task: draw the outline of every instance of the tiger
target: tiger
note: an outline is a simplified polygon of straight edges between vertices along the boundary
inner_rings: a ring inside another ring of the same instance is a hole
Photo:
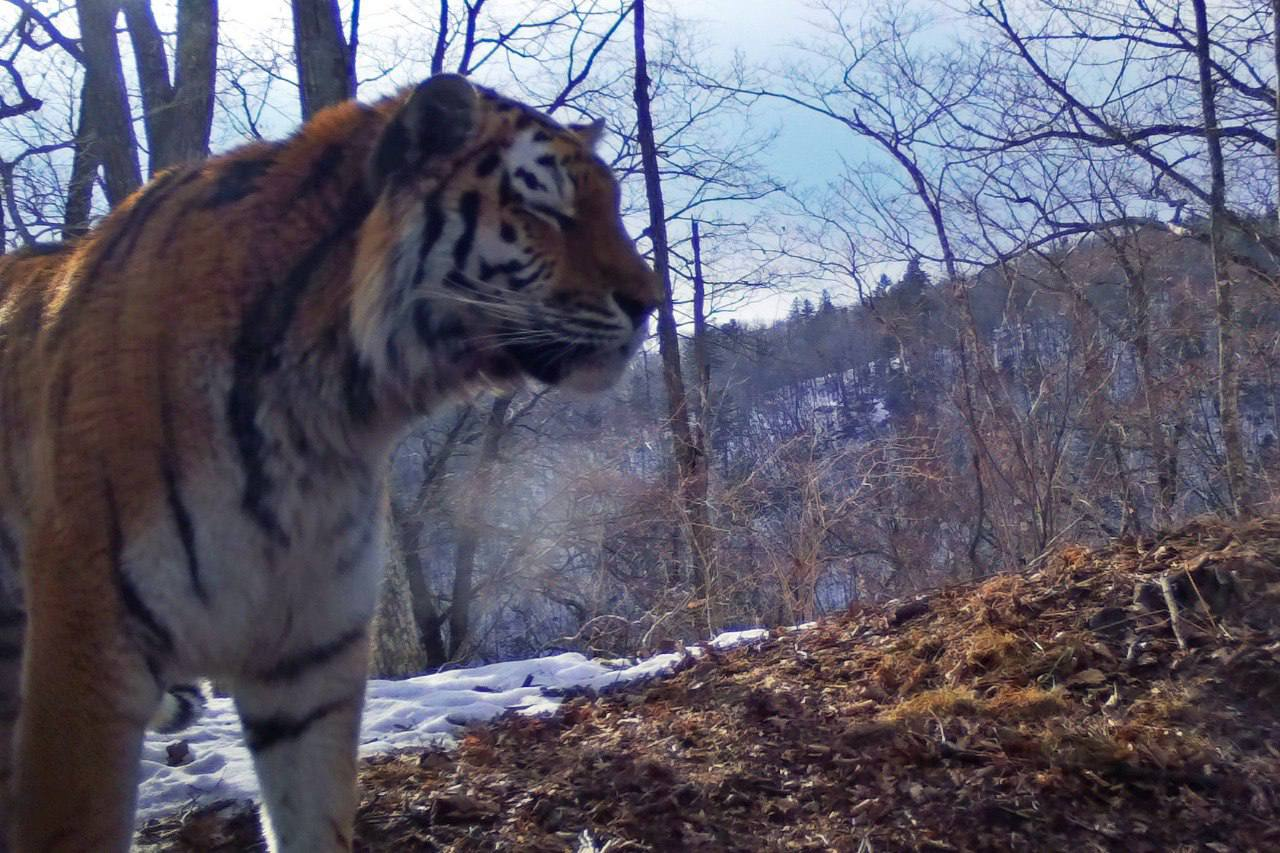
[[[452,401],[530,383],[589,394],[612,386],[641,345],[664,288],[626,231],[618,179],[597,152],[603,124],[561,124],[528,105],[455,75],[440,74],[372,105],[351,100],[320,111],[284,142],[254,142],[211,159],[162,171],[80,238],[64,246],[0,258],[0,560],[21,566],[21,583],[4,585],[0,632],[22,625],[21,637],[0,633],[0,710],[12,734],[10,843],[15,851],[127,850],[132,839],[141,746],[147,725],[169,692],[208,677],[232,696],[261,790],[264,837],[272,851],[346,851],[353,844],[358,734],[381,571],[379,509],[390,451],[415,422]]]

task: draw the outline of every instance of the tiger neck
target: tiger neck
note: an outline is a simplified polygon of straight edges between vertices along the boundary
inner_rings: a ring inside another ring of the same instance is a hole
[[[319,113],[302,131],[276,148],[273,170],[290,178],[272,182],[277,198],[261,198],[257,209],[279,212],[259,225],[262,236],[261,283],[247,304],[232,344],[233,382],[227,398],[227,415],[246,477],[244,506],[269,531],[285,536],[272,512],[272,495],[292,475],[276,471],[281,461],[273,461],[271,448],[286,447],[298,470],[327,466],[372,468],[403,428],[403,415],[383,405],[375,379],[356,351],[351,335],[352,271],[361,229],[375,202],[365,182],[365,165],[375,139],[386,121],[387,109],[348,102]]]

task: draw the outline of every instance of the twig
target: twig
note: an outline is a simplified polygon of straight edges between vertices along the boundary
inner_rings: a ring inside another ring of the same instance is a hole
[[[1209,604],[1205,599],[1199,588],[1192,573],[1184,568],[1184,572],[1207,618],[1214,629],[1227,639],[1234,639],[1229,630],[1216,619]]]
[[[1170,625],[1176,641],[1181,650],[1186,650],[1188,646],[1182,632],[1179,613],[1179,607],[1176,601],[1174,593],[1167,574],[1159,576],[1159,584],[1169,615]]]

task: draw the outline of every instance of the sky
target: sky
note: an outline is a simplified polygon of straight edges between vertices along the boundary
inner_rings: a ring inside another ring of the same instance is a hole
[[[651,0],[650,19],[673,12],[695,27],[712,61],[728,64],[739,54],[754,66],[779,68],[797,53],[796,45],[813,36],[815,15],[805,0]],[[765,126],[779,128],[779,136],[770,153],[770,168],[776,170],[779,178],[791,183],[811,181],[841,168],[840,152],[849,153],[852,144],[831,121],[776,102],[762,102],[753,108],[753,118]],[[277,32],[282,43],[289,41],[291,22],[284,0],[220,0],[223,32],[230,42],[240,33],[259,35]],[[407,4],[393,0],[362,0],[362,45],[374,49],[398,37],[405,17],[420,9],[425,20],[429,3],[415,2]],[[420,73],[411,67],[392,69],[386,80],[400,85]],[[362,86],[362,92],[379,92],[388,86],[380,81]],[[420,51],[424,64],[433,45],[423,44]],[[614,36],[621,44],[629,40],[629,30]],[[490,0],[492,5],[512,5],[510,0]],[[412,53],[413,45],[401,45]]]
[[[815,15],[802,0],[690,0],[679,5],[680,13],[700,23],[712,41],[713,51],[726,60],[737,50],[752,64],[763,68],[778,67],[798,54],[797,46],[813,36]],[[787,182],[809,182],[837,172],[841,167],[840,153],[852,154],[856,146],[833,121],[778,102],[762,102],[754,108],[764,122],[779,127],[780,135],[771,153],[770,166]]]

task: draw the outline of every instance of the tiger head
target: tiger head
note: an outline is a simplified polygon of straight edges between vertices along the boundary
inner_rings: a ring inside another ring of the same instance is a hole
[[[562,126],[532,109],[453,75],[437,75],[420,84],[406,100],[398,101],[370,156],[368,181],[377,200],[361,231],[352,318],[358,347],[374,367],[412,383],[441,382],[441,372],[506,380],[520,375],[576,390],[597,390],[612,384],[647,334],[647,320],[662,294],[656,277],[635,248],[622,223],[619,188],[610,170],[593,151],[601,125]]]

